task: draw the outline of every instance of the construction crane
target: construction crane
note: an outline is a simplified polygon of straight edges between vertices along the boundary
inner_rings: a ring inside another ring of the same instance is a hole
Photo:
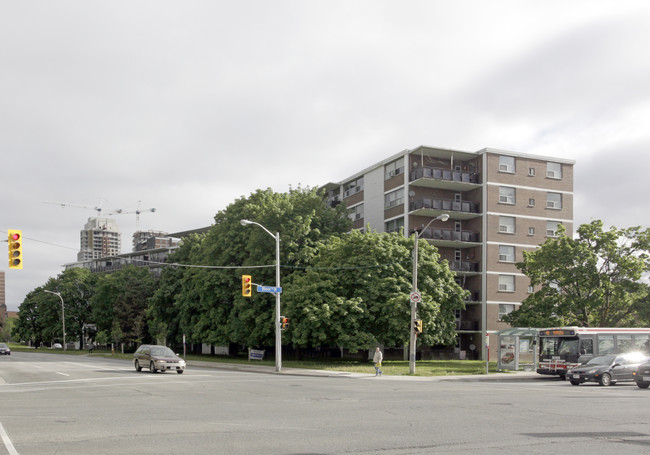
[[[101,217],[101,213],[102,209],[100,206],[89,206],[77,204],[68,203],[51,201],[44,201],[44,203],[58,205],[62,207],[62,208],[69,207],[83,208],[95,210],[97,213],[97,217]],[[101,200],[100,203],[101,205]]]
[[[122,209],[118,209],[114,210],[114,212],[108,215],[119,214],[136,214],[136,232],[140,232],[139,224],[140,214],[144,212],[152,212],[150,213],[156,212],[156,208],[141,209],[139,207],[138,209],[131,211],[126,211]],[[138,201],[138,206],[139,204],[142,201]]]

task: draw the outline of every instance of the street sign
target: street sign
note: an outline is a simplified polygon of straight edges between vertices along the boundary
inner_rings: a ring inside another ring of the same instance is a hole
[[[410,301],[414,303],[417,303],[421,301],[421,294],[418,292],[412,292],[410,295]]]
[[[257,292],[276,293],[282,293],[282,288],[280,287],[262,286],[258,285],[257,290]]]

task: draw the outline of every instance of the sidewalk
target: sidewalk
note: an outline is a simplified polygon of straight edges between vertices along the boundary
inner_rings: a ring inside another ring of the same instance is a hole
[[[249,364],[234,364],[189,360],[187,364],[188,368],[209,368],[221,370],[237,371],[290,376],[335,377],[344,378],[363,379],[401,381],[438,382],[450,381],[463,382],[475,382],[494,381],[498,382],[517,381],[529,381],[550,378],[538,374],[533,371],[523,371],[503,373],[495,373],[476,375],[419,376],[395,376],[383,375],[377,378],[373,372],[365,373],[355,373],[325,370],[316,370],[296,368],[282,368],[281,373],[275,373],[275,366],[258,365],[253,363]]]

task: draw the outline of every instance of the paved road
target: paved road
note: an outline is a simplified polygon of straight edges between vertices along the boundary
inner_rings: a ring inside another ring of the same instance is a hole
[[[647,410],[650,391],[627,384],[606,388],[589,385],[575,387],[557,380],[426,381],[357,375],[341,377],[300,376],[190,367],[184,375],[136,373],[128,362],[99,358],[14,352],[10,357],[0,358],[0,455],[65,454],[155,454],[178,453],[207,454],[420,454],[514,454],[585,453],[648,453],[650,449],[650,414]]]

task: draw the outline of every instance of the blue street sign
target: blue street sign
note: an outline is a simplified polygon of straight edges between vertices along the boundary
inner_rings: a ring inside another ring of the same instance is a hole
[[[257,290],[257,292],[276,293],[282,293],[282,288],[280,287],[262,286],[258,285]]]

